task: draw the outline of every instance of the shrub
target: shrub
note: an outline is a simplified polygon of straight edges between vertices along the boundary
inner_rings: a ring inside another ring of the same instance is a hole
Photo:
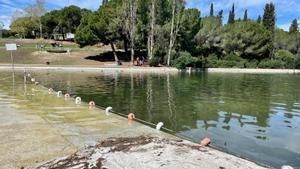
[[[242,58],[232,53],[230,53],[230,54],[225,56],[224,59],[224,60],[231,61],[239,62],[243,59]]]
[[[206,60],[205,67],[212,68],[217,68],[218,66],[218,60],[219,62],[217,55],[213,54],[210,54],[207,58]]]
[[[275,59],[278,60],[283,61],[284,63],[284,68],[294,68],[296,59],[295,55],[294,55],[290,52],[286,50],[280,50],[276,51],[275,55]]]
[[[258,66],[259,61],[258,63],[258,61],[254,59],[254,60],[249,61],[245,62],[246,69],[247,68],[257,68]]]
[[[152,67],[158,67],[160,62],[159,58],[157,57],[153,57],[153,58],[149,60],[149,66]]]
[[[178,55],[180,57],[176,58],[173,62],[172,60],[172,66],[173,66],[179,69],[185,69],[187,67],[201,67],[202,65],[202,59],[196,57],[192,57],[190,53],[188,52],[179,52]]]
[[[285,63],[284,62],[280,60],[275,60],[265,59],[261,61],[258,65],[259,68],[269,68],[273,69],[278,68],[284,68]]]
[[[295,68],[300,69],[300,55],[299,53],[296,57],[295,66]]]

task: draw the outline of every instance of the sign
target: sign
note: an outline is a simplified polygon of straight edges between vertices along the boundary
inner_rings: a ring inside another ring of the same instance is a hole
[[[17,50],[17,45],[15,44],[6,44],[5,47],[6,45],[6,50],[9,51],[13,51]]]

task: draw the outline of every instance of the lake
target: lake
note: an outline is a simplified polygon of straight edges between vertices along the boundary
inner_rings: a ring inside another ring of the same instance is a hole
[[[277,167],[287,164],[300,169],[300,75],[276,75],[203,73],[171,75],[163,74],[90,73],[76,72],[54,72],[35,73],[36,78],[41,84],[54,89],[69,93],[74,96],[80,96],[86,102],[93,100],[101,107],[113,106],[114,111],[124,114],[134,113],[137,118],[156,124],[161,121],[167,129],[171,130],[176,135],[198,143],[205,136],[212,138],[212,146],[229,153],[261,163]]]

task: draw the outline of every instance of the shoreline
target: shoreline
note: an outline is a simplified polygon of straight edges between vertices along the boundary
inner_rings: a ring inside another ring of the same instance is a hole
[[[244,68],[246,69],[238,68],[213,68],[201,69],[197,69],[191,68],[193,69],[180,70],[175,68],[163,67],[138,67],[136,66],[132,67],[116,66],[112,65],[100,66],[99,67],[94,65],[91,66],[87,65],[49,65],[51,66],[45,65],[31,65],[15,64],[14,69],[17,71],[29,70],[34,71],[38,70],[55,71],[70,71],[74,72],[78,71],[83,72],[111,72],[134,73],[177,73],[183,72],[188,73],[203,72],[212,73],[221,73],[244,74],[300,74],[300,69],[250,69]],[[10,64],[0,64],[0,70],[11,70],[12,68]]]

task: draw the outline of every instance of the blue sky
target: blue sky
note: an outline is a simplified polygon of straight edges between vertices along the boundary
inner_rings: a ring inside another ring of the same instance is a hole
[[[201,16],[206,16],[209,12],[211,2],[214,3],[215,9],[215,13],[223,8],[224,12],[224,21],[226,24],[228,16],[228,12],[234,2],[236,9],[236,17],[242,17],[245,9],[248,9],[248,14],[251,19],[256,19],[258,15],[262,15],[263,11],[264,5],[269,2],[273,2],[276,8],[277,26],[286,30],[287,30],[292,20],[296,18],[300,21],[300,0],[186,0],[187,8],[198,8],[201,12]],[[35,0],[0,0],[0,21],[4,23],[6,29],[8,28],[10,23],[10,17],[15,10],[21,9],[31,4],[33,4]],[[45,0],[47,10],[59,9],[69,5],[76,5],[83,8],[87,8],[92,10],[96,10],[100,5],[102,0]]]

